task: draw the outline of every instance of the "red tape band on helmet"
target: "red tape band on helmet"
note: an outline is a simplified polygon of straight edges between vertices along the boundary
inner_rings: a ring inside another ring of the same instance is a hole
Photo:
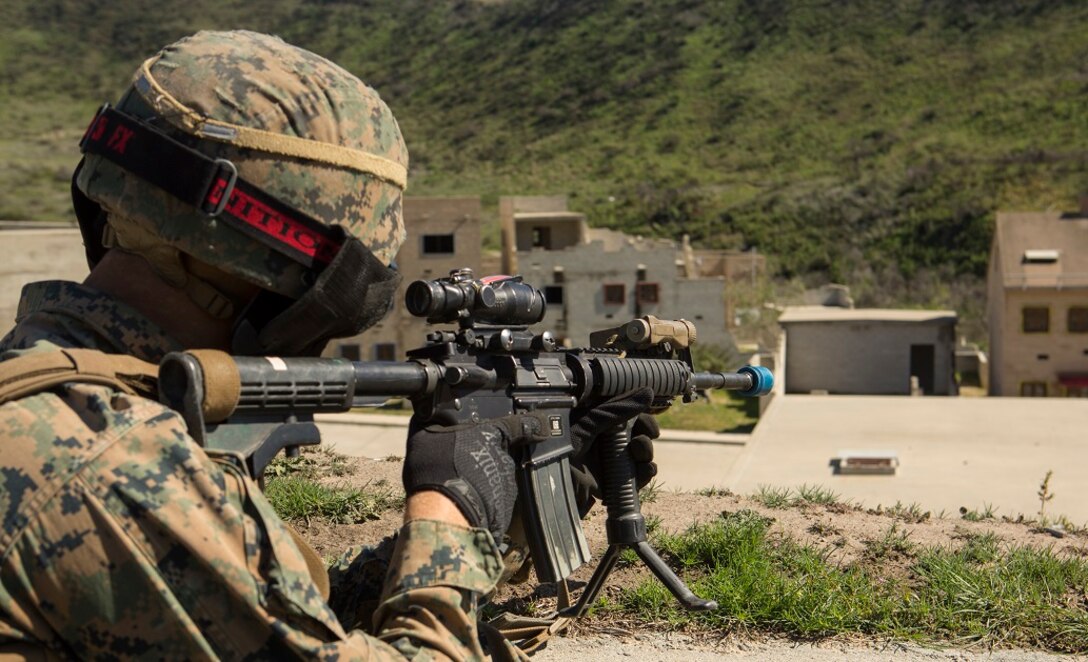
[[[106,105],[98,112],[79,144],[83,152],[98,155],[211,216],[223,219],[239,231],[310,268],[326,266],[343,245],[341,233],[237,176],[233,164],[223,159],[213,159],[177,141],[153,127]]]

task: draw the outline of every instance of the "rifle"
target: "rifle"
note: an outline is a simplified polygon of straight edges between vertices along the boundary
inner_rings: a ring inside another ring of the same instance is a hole
[[[695,372],[690,349],[696,338],[696,327],[686,320],[670,321],[647,316],[590,335],[590,349],[561,349],[550,331],[536,332],[528,328],[543,319],[546,305],[542,293],[518,277],[494,276],[478,280],[465,268],[443,279],[413,281],[405,292],[408,311],[432,324],[457,324],[457,328],[432,331],[423,347],[409,351],[407,362],[353,362],[342,359],[257,357],[233,357],[214,351],[171,352],[160,364],[160,401],[181,413],[194,440],[230,458],[259,481],[267,464],[281,449],[296,455],[300,446],[320,443],[320,434],[313,422],[313,414],[347,411],[376,396],[409,398],[420,421],[448,425],[471,422],[532,410],[547,413],[552,439],[515,450],[520,519],[539,581],[562,582],[591,557],[574,496],[569,461],[573,451],[569,429],[572,409],[593,407],[619,395],[647,386],[654,391],[653,411],[665,410],[677,396],[690,403],[702,389],[731,389],[747,397],[769,393],[774,379],[767,369],[749,365],[735,373]],[[576,605],[561,605],[560,617],[580,617],[593,603],[624,548],[631,548],[687,609],[708,610],[718,606],[693,594],[649,545],[635,481],[634,462],[626,452],[631,430],[621,426],[598,438],[603,468],[599,480],[607,515],[606,527],[609,547]]]

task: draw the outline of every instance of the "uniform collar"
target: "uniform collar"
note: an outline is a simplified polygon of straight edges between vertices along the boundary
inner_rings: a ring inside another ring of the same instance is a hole
[[[76,347],[94,349],[109,353],[127,354],[157,364],[167,352],[183,350],[182,346],[158,326],[130,306],[106,294],[85,285],[63,281],[42,281],[28,284],[23,288],[16,319],[17,325],[0,344],[0,350],[30,349],[42,342],[62,347]]]

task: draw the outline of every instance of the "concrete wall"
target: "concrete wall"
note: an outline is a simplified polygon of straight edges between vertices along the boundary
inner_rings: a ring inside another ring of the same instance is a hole
[[[514,214],[520,213],[567,212],[567,198],[563,195],[557,196],[504,196],[499,198],[499,218],[501,230],[503,247],[502,256],[502,272],[509,274],[520,273],[514,224]]]
[[[447,198],[405,197],[404,210],[408,239],[397,254],[396,261],[403,279],[395,297],[394,308],[383,321],[362,335],[332,342],[324,353],[328,356],[350,355],[353,347],[361,360],[376,360],[376,346],[380,344],[393,344],[397,360],[403,359],[406,351],[424,345],[424,335],[430,330],[424,320],[411,316],[404,305],[404,294],[409,283],[420,278],[433,279],[447,276],[451,270],[467,267],[473,269],[477,276],[481,276],[482,246],[480,219],[480,199],[476,197],[455,197]],[[422,250],[424,235],[454,234],[454,251],[453,255],[425,255]]]
[[[79,229],[68,229],[7,229],[0,231],[0,336],[4,335],[14,324],[20,293],[24,285],[30,282],[55,279],[81,281],[88,275],[88,268]]]
[[[602,242],[592,242],[559,251],[533,250],[519,253],[520,272],[528,282],[540,288],[559,285],[563,288],[563,305],[550,305],[541,328],[549,328],[575,346],[587,344],[590,332],[617,325],[644,314],[652,314],[662,318],[686,318],[696,323],[701,344],[732,346],[732,339],[725,327],[723,279],[682,279],[677,274],[675,247],[669,242],[647,243],[643,250],[629,245],[613,252],[604,250]],[[638,304],[635,294],[640,266],[645,268],[645,282],[658,284],[658,304]],[[625,291],[624,304],[607,304],[604,300],[604,284],[623,284]],[[557,273],[561,273],[562,284],[557,283]]]
[[[946,395],[955,393],[953,369],[954,325],[949,323],[860,322],[793,322],[784,325],[786,336],[785,389],[787,393],[808,393],[812,391],[826,391],[835,394],[910,395],[910,345],[915,344],[934,344],[935,379],[933,395]]]
[[[529,219],[515,218],[516,247],[518,251],[528,251],[533,249],[534,232],[539,228],[548,234],[548,244],[544,248],[555,250],[567,248],[581,243],[585,234],[585,219],[580,215],[576,218],[549,218]]]
[[[987,291],[987,313],[988,317],[990,368],[989,387],[989,395],[1004,395],[1004,379],[1005,363],[1003,358],[1004,346],[1005,311],[1004,290],[1000,268],[1000,250],[996,237],[992,245],[988,274]]]
[[[1019,396],[1022,382],[1045,382],[1049,396],[1063,396],[1067,393],[1058,380],[1059,373],[1080,373],[1088,376],[1088,334],[1067,332],[1067,314],[1070,306],[1088,306],[1088,289],[1080,288],[1062,289],[1031,288],[1031,289],[1005,289],[991,305],[996,315],[991,321],[991,374],[990,391],[992,395]],[[1050,310],[1049,333],[1022,333],[1022,310],[1023,306],[1047,306]]]

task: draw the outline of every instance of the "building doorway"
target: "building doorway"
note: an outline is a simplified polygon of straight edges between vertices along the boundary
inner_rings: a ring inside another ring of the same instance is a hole
[[[934,394],[935,376],[935,346],[931,344],[917,345],[912,344],[910,348],[910,376],[917,378],[919,387],[924,395],[930,395]]]

